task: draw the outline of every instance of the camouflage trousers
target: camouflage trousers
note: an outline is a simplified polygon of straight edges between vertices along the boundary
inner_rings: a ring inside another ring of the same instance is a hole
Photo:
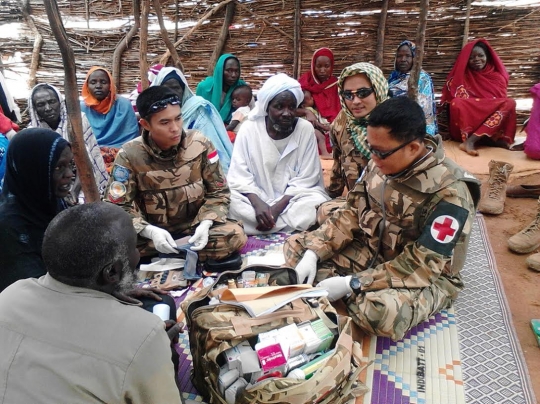
[[[333,212],[343,206],[346,202],[346,197],[342,196],[323,203],[318,207],[317,212],[317,223],[320,225],[333,214]]]
[[[212,226],[209,231],[209,239],[205,249],[198,251],[199,261],[203,262],[209,259],[222,259],[241,249],[247,243],[247,237],[243,229],[242,223],[232,220],[228,220],[223,224],[217,223]],[[137,246],[141,256],[148,256],[157,255],[158,253],[155,249],[152,241],[139,236]],[[179,239],[183,237],[193,235],[195,228],[192,228],[190,232],[171,234],[175,240]]]
[[[347,311],[357,325],[367,333],[391,338],[396,341],[402,339],[409,330],[416,325],[426,320],[432,315],[452,305],[452,297],[435,282],[429,287],[414,289],[397,289],[389,288],[380,290],[364,292],[357,296],[353,294],[346,299]],[[319,263],[315,284],[316,283],[333,276],[344,276],[365,271],[373,257],[373,252],[364,240],[354,239],[349,245],[326,262]],[[307,233],[306,232],[291,236],[285,241],[284,252],[287,265],[295,268],[305,251],[305,237]],[[376,264],[382,263],[379,258]]]

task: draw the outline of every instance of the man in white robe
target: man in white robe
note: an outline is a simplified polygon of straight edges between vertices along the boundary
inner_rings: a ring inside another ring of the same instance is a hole
[[[303,93],[298,82],[284,74],[277,74],[266,81],[258,94],[258,101],[239,131],[235,144],[227,178],[231,192],[230,218],[243,221],[246,234],[251,235],[265,233],[301,231],[306,230],[316,222],[316,206],[330,199],[324,189],[321,166],[313,126],[307,121],[297,118],[295,114],[296,109],[303,99]]]

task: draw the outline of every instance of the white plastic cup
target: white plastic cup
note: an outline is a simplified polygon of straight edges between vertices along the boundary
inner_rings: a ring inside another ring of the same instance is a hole
[[[153,313],[157,315],[159,317],[164,321],[166,321],[170,319],[170,306],[166,304],[158,304],[153,307]]]

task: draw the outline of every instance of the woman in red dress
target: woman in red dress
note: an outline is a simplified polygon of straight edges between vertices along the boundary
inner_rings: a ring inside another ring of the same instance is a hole
[[[467,44],[460,53],[448,77],[442,93],[441,104],[449,104],[449,119],[450,135],[454,140],[462,142],[460,149],[473,156],[479,155],[476,149],[477,142],[482,140],[491,145],[508,149],[514,141],[516,126],[516,104],[514,100],[507,97],[508,74],[501,60],[486,39],[478,39]]]

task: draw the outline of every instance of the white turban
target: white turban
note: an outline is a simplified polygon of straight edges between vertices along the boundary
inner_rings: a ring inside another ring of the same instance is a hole
[[[283,73],[279,73],[267,79],[257,94],[257,100],[254,109],[248,114],[248,119],[253,120],[267,115],[268,104],[279,94],[285,91],[290,91],[295,96],[297,103],[297,107],[300,105],[304,98],[303,92],[298,81]]]

